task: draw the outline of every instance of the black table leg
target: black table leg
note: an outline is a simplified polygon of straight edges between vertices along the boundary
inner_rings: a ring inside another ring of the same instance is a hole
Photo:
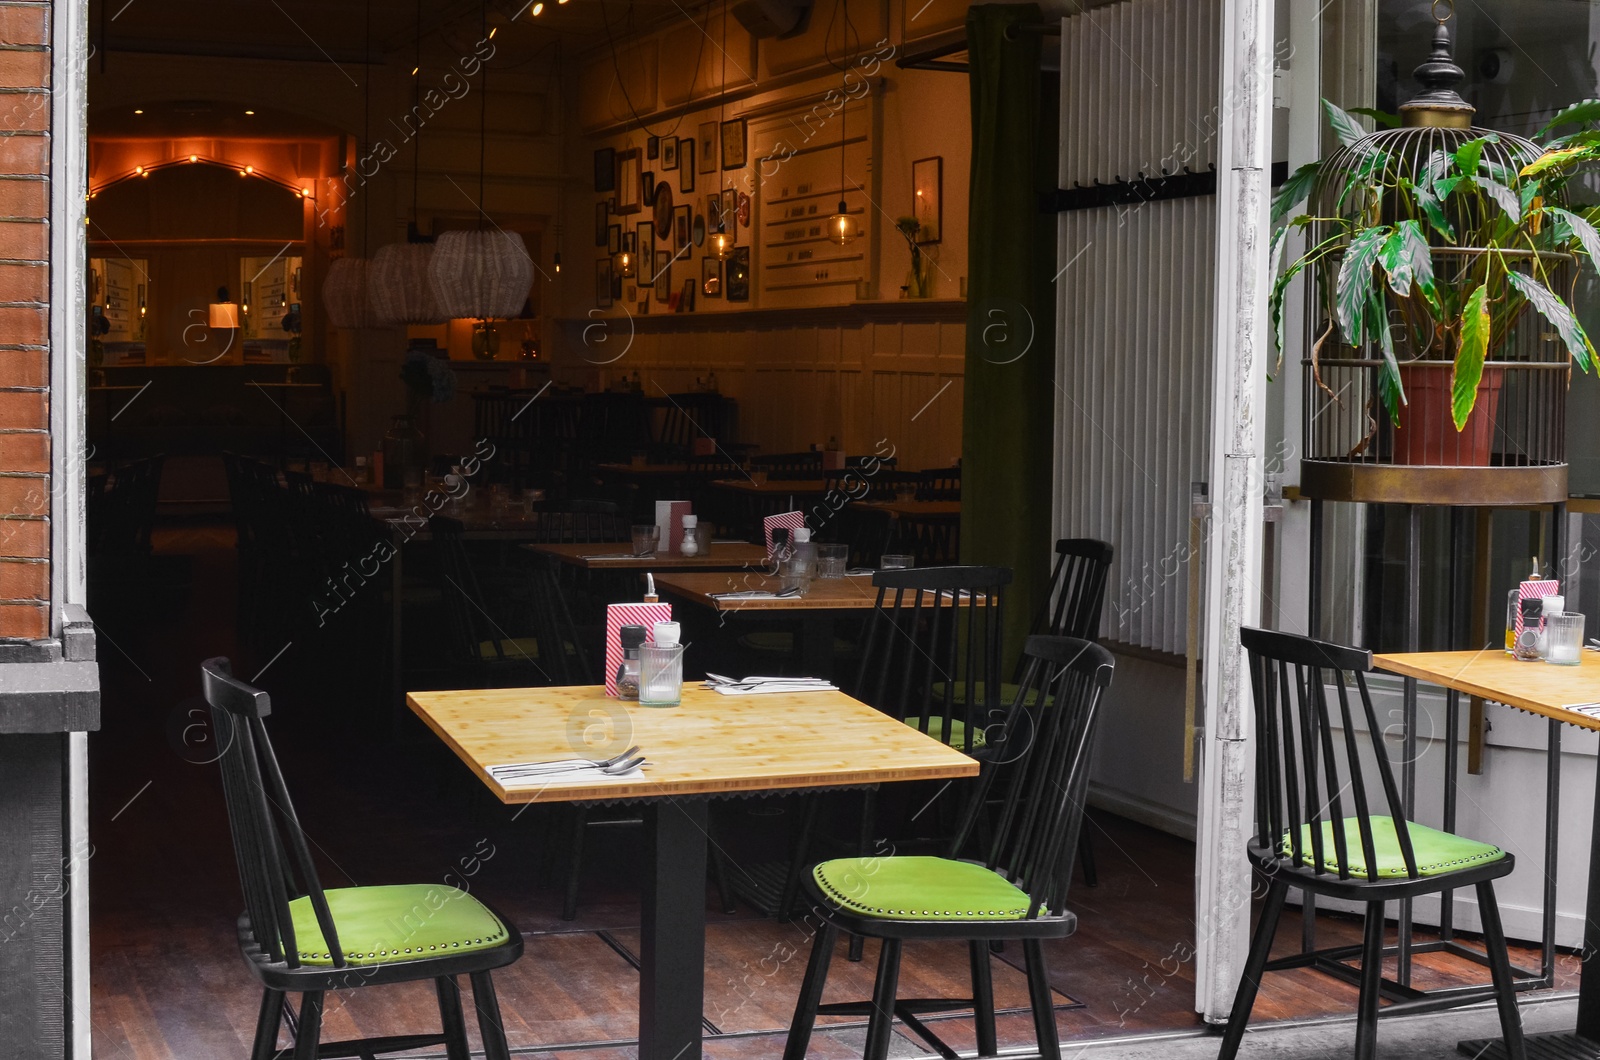
[[[705,887],[707,863],[707,802],[703,800],[672,800],[652,803],[646,807],[647,863],[642,900],[642,932],[640,958],[640,1060],[700,1060],[705,966]]]
[[[1600,771],[1597,771],[1594,821],[1591,834],[1590,863],[1586,900],[1586,913],[1576,1031],[1528,1036],[1525,1041],[1528,1060],[1600,1060],[1600,962],[1592,958],[1600,952],[1600,800]],[[1458,1042],[1458,1053],[1484,1060],[1506,1060],[1507,1053],[1501,1040],[1477,1040]]]

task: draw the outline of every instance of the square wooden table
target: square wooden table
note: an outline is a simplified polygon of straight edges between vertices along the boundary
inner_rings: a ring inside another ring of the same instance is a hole
[[[708,551],[691,556],[660,550],[653,554],[644,556],[631,556],[629,543],[532,543],[521,546],[530,551],[549,556],[561,562],[591,570],[684,571],[733,571],[767,566],[767,553],[764,546],[741,541],[713,543]]]
[[[809,675],[832,678],[835,623],[840,612],[865,611],[876,607],[877,593],[870,576],[850,576],[838,579],[813,579],[805,596],[718,598],[720,594],[752,591],[777,593],[781,588],[781,579],[756,572],[666,574],[656,577],[657,591],[665,597],[681,599],[721,615],[736,615],[757,620],[791,620],[799,625],[801,663]]]
[[[712,798],[791,790],[860,787],[895,781],[952,779],[977,775],[977,761],[840,692],[730,696],[687,685],[679,708],[650,708],[606,697],[602,686],[409,693],[407,704],[504,804],[641,800],[647,832],[640,961],[640,1060],[696,1060],[701,1057],[707,853],[707,801]],[[603,760],[636,743],[647,757],[642,779],[544,783],[508,788],[489,778],[489,765],[583,757]]]
[[[1585,729],[1600,730],[1600,717],[1572,708],[1587,705],[1600,712],[1600,653],[1582,650],[1578,667],[1517,661],[1496,648],[1479,651],[1383,654],[1373,656],[1374,665],[1382,670],[1502,704]],[[1528,1060],[1600,1060],[1600,960],[1585,960],[1582,967],[1576,1033],[1529,1035],[1526,1040]],[[1594,823],[1591,842],[1584,943],[1585,953],[1600,953],[1600,798],[1600,775],[1598,771]],[[1462,1053],[1485,1060],[1503,1060],[1508,1055],[1499,1039],[1460,1043]],[[1553,877],[1547,884],[1546,906],[1553,909]]]

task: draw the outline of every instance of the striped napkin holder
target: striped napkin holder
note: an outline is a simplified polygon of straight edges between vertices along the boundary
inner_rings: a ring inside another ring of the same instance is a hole
[[[642,625],[646,631],[645,645],[653,644],[655,622],[672,621],[671,605],[663,602],[647,603],[614,603],[607,606],[605,638],[605,691],[607,696],[618,697],[617,672],[623,658],[623,652],[620,641],[620,629],[627,625]]]

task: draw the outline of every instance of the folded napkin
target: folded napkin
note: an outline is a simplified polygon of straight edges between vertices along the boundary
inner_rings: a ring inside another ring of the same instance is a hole
[[[750,678],[743,682],[728,682],[708,681],[707,685],[722,695],[737,696],[782,693],[794,693],[820,691],[838,691],[837,686],[821,679],[796,678],[792,679],[766,678]]]
[[[611,782],[635,782],[644,779],[642,766],[623,773],[606,772],[587,760],[565,760],[556,762],[509,763],[489,766],[487,770],[491,778],[505,788],[536,788],[593,784]]]

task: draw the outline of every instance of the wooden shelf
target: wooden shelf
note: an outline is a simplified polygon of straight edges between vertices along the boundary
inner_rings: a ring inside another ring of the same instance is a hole
[[[857,326],[872,323],[965,322],[967,315],[967,302],[963,299],[884,299],[813,307],[711,311],[701,310],[685,313],[656,313],[631,317],[635,332],[708,331],[755,327],[829,326],[838,325]],[[623,312],[617,312],[606,316],[565,318],[556,321],[563,329],[580,331],[600,320],[623,321],[629,318]]]

